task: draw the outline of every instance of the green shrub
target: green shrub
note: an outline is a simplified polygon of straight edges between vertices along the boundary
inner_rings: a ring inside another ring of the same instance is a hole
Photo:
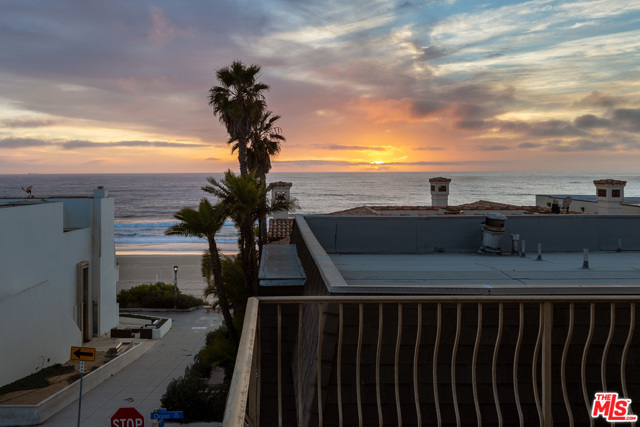
[[[177,299],[173,289],[173,285],[160,282],[153,284],[145,284],[134,287],[128,290],[121,290],[117,296],[117,300],[121,308],[154,308],[167,309],[176,307],[183,309],[204,305],[206,304],[205,300],[178,292]]]
[[[225,405],[229,387],[227,383],[214,386],[207,385],[205,381],[192,375],[176,379],[172,379],[161,399],[161,405],[169,411],[182,411],[184,416],[183,422],[187,423],[198,421],[221,421],[224,415]]]
[[[208,333],[205,340],[205,345],[198,354],[199,360],[205,363],[210,364],[214,367],[220,367],[224,370],[225,376],[225,381],[230,381],[233,375],[238,348],[238,343],[234,342],[230,337],[227,327],[224,324],[217,329]]]
[[[189,375],[198,378],[206,380],[210,378],[213,367],[210,363],[206,363],[199,360],[190,367]]]

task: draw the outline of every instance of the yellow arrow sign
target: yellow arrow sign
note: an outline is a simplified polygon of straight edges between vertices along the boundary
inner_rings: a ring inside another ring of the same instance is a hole
[[[96,352],[95,348],[75,347],[71,347],[71,360],[94,361],[95,361],[95,352]]]

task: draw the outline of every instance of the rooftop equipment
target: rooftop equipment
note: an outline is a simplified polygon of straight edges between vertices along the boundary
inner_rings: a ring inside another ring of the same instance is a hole
[[[505,228],[506,216],[499,213],[490,213],[485,215],[485,220],[482,226],[482,245],[478,253],[486,254],[501,255],[501,248],[500,241],[505,232]]]

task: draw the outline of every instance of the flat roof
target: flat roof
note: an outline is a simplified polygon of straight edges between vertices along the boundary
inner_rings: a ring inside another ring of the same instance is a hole
[[[459,253],[407,254],[329,254],[330,258],[346,283],[349,293],[359,288],[361,292],[423,293],[430,294],[474,293],[481,294],[521,293],[550,294],[567,292],[591,294],[640,293],[640,252],[593,252],[588,254],[589,268],[583,269],[584,253],[542,253],[542,260],[537,260],[537,253],[521,256]]]

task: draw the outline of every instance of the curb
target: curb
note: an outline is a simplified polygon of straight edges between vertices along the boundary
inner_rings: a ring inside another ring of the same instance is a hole
[[[120,308],[119,311],[123,313],[140,312],[191,312],[204,307],[205,306],[197,306],[186,309],[182,309],[160,308]]]

